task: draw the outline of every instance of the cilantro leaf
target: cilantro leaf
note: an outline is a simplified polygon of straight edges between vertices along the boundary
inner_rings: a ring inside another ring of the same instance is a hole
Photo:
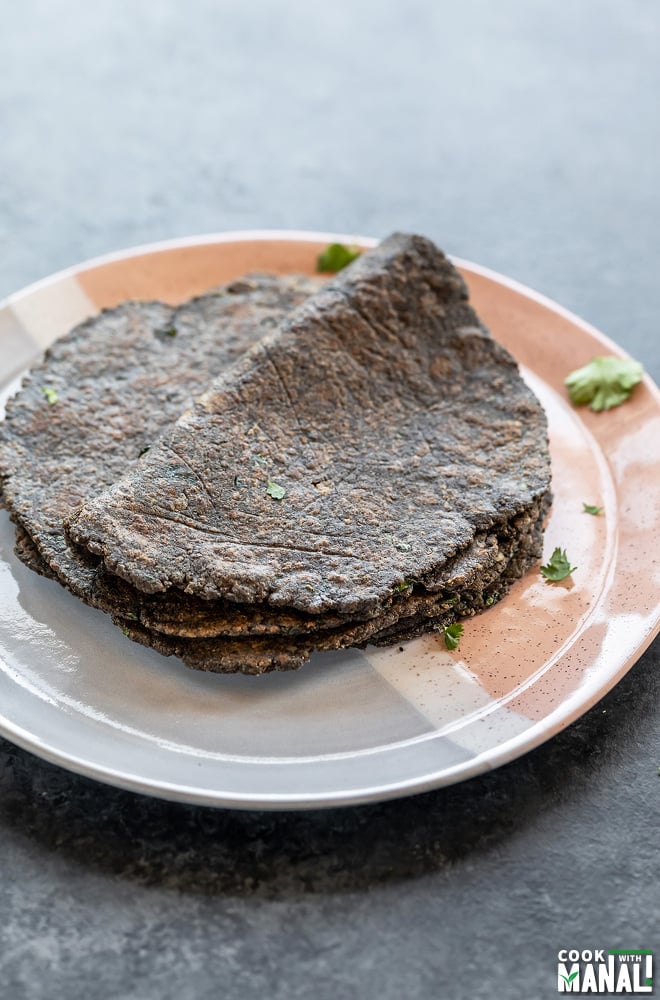
[[[602,513],[604,509],[602,506],[592,505],[582,501],[583,511],[591,515],[597,516]]]
[[[281,500],[286,494],[286,489],[269,479],[267,480],[267,494],[276,500]]]
[[[643,376],[643,366],[634,360],[610,356],[594,357],[587,365],[571,372],[565,380],[571,402],[576,405],[584,405],[588,403],[595,413],[612,408],[626,401]]]
[[[442,629],[446,648],[451,651],[456,650],[464,631],[463,623],[456,622],[447,626]]]
[[[399,592],[405,591],[412,587],[412,583],[404,579],[394,585],[394,591]]]
[[[348,246],[338,243],[332,243],[319,256],[317,262],[317,270],[320,272],[329,272],[336,273],[345,267],[358,257],[361,252],[359,248],[355,246]]]
[[[41,391],[44,395],[49,406],[55,404],[58,400],[59,397],[57,392],[54,388],[50,387],[41,387]]]
[[[554,550],[547,564],[541,567],[540,572],[547,581],[552,582],[558,582],[563,580],[572,574],[579,567],[575,566],[571,567],[565,551],[557,547]]]

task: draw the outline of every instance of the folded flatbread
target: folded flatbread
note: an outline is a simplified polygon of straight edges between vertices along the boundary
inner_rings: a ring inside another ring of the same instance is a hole
[[[70,540],[96,562],[96,597],[134,637],[204,669],[257,671],[299,665],[313,650],[405,637],[491,605],[540,555],[542,521],[548,507],[550,474],[545,416],[508,352],[493,340],[468,302],[465,284],[446,257],[425,238],[395,235],[358,260],[289,315],[230,370],[219,377],[121,480],[85,502],[67,523]]]

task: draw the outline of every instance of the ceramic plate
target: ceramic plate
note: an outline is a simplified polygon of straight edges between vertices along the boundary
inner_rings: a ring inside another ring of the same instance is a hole
[[[467,623],[458,653],[449,653],[438,636],[428,636],[393,648],[318,654],[298,672],[254,677],[199,674],[128,641],[106,616],[83,605],[60,586],[29,571],[13,555],[13,532],[6,512],[0,512],[0,733],[19,745],[75,771],[147,794],[205,804],[251,808],[294,808],[344,804],[398,796],[456,782],[503,763],[542,743],[592,706],[628,670],[659,629],[658,577],[660,394],[647,379],[626,405],[601,415],[570,407],[563,388],[564,374],[600,353],[624,353],[592,328],[553,303],[504,278],[467,262],[459,262],[477,309],[496,337],[512,351],[549,416],[555,499],[545,538],[545,556],[560,545],[578,568],[567,583],[551,586],[532,570],[500,604]],[[329,241],[353,239],[331,234],[255,232],[231,233],[155,245],[110,256],[58,274],[11,297],[0,309],[1,374],[6,396],[17,389],[19,375],[55,337],[77,322],[127,298],[159,298],[174,303],[250,270],[314,271],[317,254]],[[582,501],[605,506],[604,517],[583,513]]]

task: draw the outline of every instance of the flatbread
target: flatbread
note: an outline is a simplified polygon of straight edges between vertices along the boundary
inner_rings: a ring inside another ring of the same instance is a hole
[[[317,279],[253,276],[174,309],[159,303],[128,303],[82,325],[54,345],[13,402],[0,432],[0,470],[7,504],[17,525],[17,551],[27,566],[59,580],[89,603],[108,612],[128,636],[198,669],[257,673],[300,666],[316,650],[399,642],[490,607],[539,558],[549,498],[549,467],[544,414],[506,351],[495,344],[468,304],[465,285],[446,258],[423,238],[396,236],[372,251],[294,313],[321,285]],[[110,518],[107,550],[84,534],[101,509]],[[249,355],[208,389],[209,378],[234,364],[252,346]],[[58,401],[48,406],[45,387],[56,389]],[[72,545],[62,526],[70,518]]]
[[[308,660],[314,651],[331,650],[355,646],[363,649],[366,645],[387,646],[414,638],[430,631],[438,631],[461,618],[468,618],[491,607],[505,596],[513,583],[526,573],[541,556],[543,523],[550,503],[549,493],[529,514],[519,516],[528,523],[506,556],[500,548],[503,562],[495,561],[487,572],[472,579],[471,585],[455,591],[431,593],[413,587],[407,596],[401,595],[386,611],[366,621],[347,622],[342,626],[324,630],[319,620],[319,631],[294,634],[243,634],[190,638],[169,634],[147,627],[135,617],[127,619],[115,615],[115,622],[129,638],[155,649],[164,655],[175,655],[193,669],[216,672],[239,672],[250,674],[296,669]],[[471,557],[466,554],[461,560],[464,566],[470,563]]]
[[[301,276],[252,275],[174,308],[159,302],[129,302],[82,323],[52,345],[7,406],[6,418],[0,426],[0,480],[4,501],[18,527],[17,554],[28,566],[47,575],[56,575],[64,585],[89,603],[95,604],[97,560],[67,544],[62,523],[85,499],[96,494],[138,463],[163,430],[171,424],[218,373],[230,366],[256,341],[320,286],[320,280]],[[55,390],[58,400],[50,406],[42,389]]]
[[[509,354],[491,338],[469,305],[463,280],[440,251],[422,237],[394,236],[354,264],[300,308],[209,389],[128,475],[83,506],[68,524],[71,538],[104,561],[106,603],[112,606],[113,579],[155,597],[132,629],[147,632],[152,642],[185,644],[187,663],[197,659],[230,670],[229,635],[246,658],[245,669],[260,668],[266,654],[254,645],[263,624],[294,660],[343,636],[355,641],[396,628],[396,618],[379,627],[393,609],[417,629],[421,613],[407,602],[443,590],[448,563],[462,554],[471,556],[478,538],[510,530],[520,516],[526,516],[536,541],[520,564],[522,572],[539,553],[540,522],[548,501],[550,476],[545,416]],[[473,594],[484,594],[478,579]]]

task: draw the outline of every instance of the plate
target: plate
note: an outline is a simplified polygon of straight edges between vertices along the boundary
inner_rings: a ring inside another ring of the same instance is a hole
[[[439,636],[426,636],[399,647],[318,654],[298,672],[253,677],[200,674],[127,640],[105,615],[83,605],[57,584],[29,572],[13,555],[13,532],[6,512],[0,512],[0,733],[28,750],[77,772],[146,794],[210,805],[251,808],[299,808],[349,804],[419,792],[467,778],[515,758],[551,737],[587,710],[621,678],[658,631],[660,434],[660,393],[647,378],[625,406],[599,415],[569,406],[563,387],[564,374],[600,353],[625,354],[601,334],[554,303],[501,276],[467,262],[458,261],[477,310],[497,338],[511,350],[549,415],[555,499],[545,538],[545,556],[560,545],[578,568],[565,584],[549,585],[533,570],[498,605],[467,623],[458,652],[449,654]],[[58,274],[11,297],[0,309],[1,376],[5,398],[19,386],[19,375],[55,337],[86,317],[128,298],[161,298],[173,303],[251,270],[314,272],[317,253],[332,240],[371,246],[375,241],[335,234],[292,232],[237,232],[163,243],[115,254]],[[605,506],[604,516],[584,514],[582,501]]]

